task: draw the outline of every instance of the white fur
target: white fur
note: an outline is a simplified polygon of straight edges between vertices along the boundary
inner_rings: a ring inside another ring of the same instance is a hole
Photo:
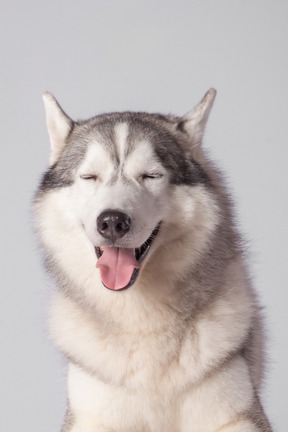
[[[115,171],[115,167],[112,162],[109,153],[102,144],[95,140],[89,146],[86,153],[85,158],[78,169],[76,174],[77,178],[77,181],[79,181],[79,176],[84,175],[97,175],[99,182],[107,182],[113,175]],[[93,185],[93,182],[90,182],[90,185]],[[89,182],[86,183],[89,185]]]
[[[124,170],[125,175],[130,179],[134,179],[139,182],[143,182],[140,175],[147,174],[158,174],[163,177],[156,178],[149,181],[149,179],[145,185],[148,188],[156,188],[159,183],[160,182],[156,180],[160,180],[164,177],[167,183],[167,179],[168,173],[163,167],[160,162],[156,160],[154,151],[150,142],[142,140],[138,142],[134,148],[129,154],[125,161]]]
[[[68,208],[73,207],[72,212],[82,222],[91,241],[96,246],[100,246],[103,239],[96,230],[96,220],[100,213],[108,209],[114,209],[127,212],[132,219],[132,226],[129,234],[122,239],[125,243],[118,246],[131,247],[139,247],[149,237],[156,226],[163,218],[167,208],[166,202],[163,198],[167,194],[168,182],[167,175],[160,178],[143,182],[141,175],[150,169],[154,172],[165,172],[153,156],[151,148],[147,143],[142,143],[129,157],[123,168],[123,175],[121,163],[117,173],[107,151],[100,145],[96,143],[92,143],[83,162],[79,167],[74,185],[70,188]],[[125,136],[127,129],[126,124],[119,124],[117,129],[119,148],[123,157]],[[80,179],[81,174],[97,174],[97,181]],[[111,186],[110,181],[116,174],[119,178]],[[143,151],[145,151],[145,163],[141,165],[139,161],[143,160]],[[145,216],[149,213],[149,219]]]
[[[124,123],[117,123],[114,128],[115,134],[115,141],[117,148],[118,152],[118,156],[121,162],[120,164],[120,168],[124,160],[125,151],[126,147],[128,132],[128,124],[123,122]]]
[[[80,361],[87,363],[88,369],[94,371],[94,377],[70,364],[68,386],[70,404],[79,424],[75,428],[75,432],[89,422],[92,430],[98,431],[98,425],[105,424],[115,431],[147,431],[159,430],[189,432],[196,425],[199,432],[214,432],[223,425],[235,421],[237,414],[249,409],[253,399],[252,387],[246,363],[240,356],[233,359],[215,375],[204,378],[217,364],[221,365],[224,356],[245,337],[253,311],[250,304],[249,294],[239,291],[239,267],[234,265],[231,269],[231,291],[221,298],[216,300],[210,314],[199,318],[194,326],[185,329],[179,324],[179,337],[183,334],[180,347],[169,334],[169,328],[174,324],[170,322],[165,325],[165,312],[160,317],[157,306],[150,305],[144,316],[139,315],[138,322],[124,313],[118,317],[118,322],[114,337],[105,333],[105,322],[103,328],[95,325],[92,319],[80,310],[75,303],[63,298],[58,298],[54,313],[57,317],[53,327],[53,333],[62,348],[69,349],[74,356],[77,352],[84,354]],[[151,328],[154,328],[156,339],[151,338]],[[163,359],[155,363],[150,359]],[[72,337],[71,341],[66,340],[68,335]],[[150,324],[144,326],[143,320]],[[127,406],[129,417],[125,414]],[[176,425],[175,418],[180,419]]]
[[[56,343],[69,359],[68,388],[69,409],[72,414],[72,423],[64,428],[63,432],[268,432],[269,426],[259,429],[251,418],[258,388],[254,381],[254,370],[242,353],[252,327],[257,320],[258,310],[241,255],[225,259],[225,277],[214,287],[215,280],[210,281],[215,291],[206,304],[193,306],[192,297],[195,291],[200,298],[209,287],[200,282],[199,262],[211,249],[211,244],[222,221],[223,214],[219,203],[212,190],[202,184],[192,186],[171,184],[168,172],[155,156],[151,143],[146,140],[139,141],[125,157],[129,131],[127,122],[120,122],[114,127],[117,155],[121,162],[117,165],[109,152],[100,142],[92,141],[89,145],[84,159],[76,171],[73,185],[47,191],[36,199],[34,208],[37,227],[48,256],[53,258],[53,264],[61,275],[59,290],[55,293],[50,312],[50,331]],[[118,241],[117,246],[135,248],[144,243],[161,220],[161,228],[145,260],[141,265],[138,279],[129,290],[115,293],[104,288],[96,264],[97,260],[94,249],[105,241],[97,231],[96,221],[99,214],[108,209],[114,209],[129,214],[132,222],[130,232]],[[216,93],[211,90],[191,113],[184,117],[186,130],[198,141],[201,137]],[[49,104],[47,110],[55,110],[63,125],[63,113]],[[56,136],[62,136],[66,130],[59,128]],[[82,179],[91,174],[95,179]],[[62,284],[69,292],[61,290]],[[50,126],[53,135],[54,127]]]
[[[114,293],[104,290],[99,275],[99,271],[96,267],[96,257],[93,246],[100,245],[101,239],[98,240],[96,231],[97,205],[104,196],[108,207],[123,200],[121,208],[126,208],[127,202],[126,194],[121,191],[121,184],[117,183],[115,187],[116,192],[107,195],[104,185],[98,187],[104,189],[103,193],[97,192],[97,187],[79,178],[72,187],[52,191],[46,194],[40,205],[35,205],[34,210],[41,223],[39,230],[42,240],[51,252],[61,267],[69,270],[67,277],[71,280],[71,290],[75,284],[78,295],[86,299],[88,304],[95,304],[99,307],[104,302],[104,309],[111,306],[115,299]],[[210,235],[218,224],[217,207],[209,193],[201,186],[194,187],[192,192],[190,187],[175,188],[170,193],[167,184],[161,190],[161,198],[152,194],[152,204],[146,205],[145,197],[150,196],[145,187],[142,196],[136,188],[133,204],[137,210],[136,216],[140,215],[139,230],[141,234],[141,238],[130,239],[135,247],[140,245],[151,233],[157,222],[165,217],[166,221],[163,225],[163,234],[156,239],[143,266],[149,266],[152,275],[157,274],[160,285],[165,292],[172,287],[176,279],[190,267],[192,262],[197,260],[199,255],[204,252],[209,240]],[[92,233],[85,231],[85,216],[85,211],[91,217]],[[175,215],[181,211],[181,220],[175,220]],[[154,250],[159,249],[160,259],[154,255]],[[125,296],[123,292],[123,299],[118,299],[121,309]],[[186,227],[188,222],[192,228],[188,233]],[[171,263],[168,269],[166,262]],[[106,198],[111,200],[110,206]],[[154,217],[154,223],[149,221]],[[191,244],[195,245],[191,251]],[[129,314],[134,311],[133,306]],[[169,249],[165,246],[170,243]],[[134,310],[137,315],[140,311]],[[186,256],[189,260],[182,259]],[[168,199],[168,193],[172,196]],[[148,277],[147,283],[151,282]]]
[[[140,387],[144,389],[154,391],[161,382],[161,393],[166,394],[172,381],[174,390],[181,392],[187,387],[201,381],[208,372],[223,361],[226,355],[244,341],[254,309],[249,293],[238,289],[245,280],[239,279],[240,268],[234,263],[230,271],[229,285],[231,289],[214,302],[210,313],[199,317],[197,321],[193,320],[193,326],[185,329],[177,316],[171,317],[171,311],[160,304],[149,302],[146,308],[141,311],[137,296],[125,296],[117,297],[110,293],[110,312],[102,315],[103,324],[94,323],[93,317],[81,310],[74,302],[59,294],[55,298],[52,310],[51,331],[60,346],[86,364],[88,369],[96,374],[100,373],[103,379],[117,385],[124,383],[130,388],[136,390]],[[177,323],[178,327],[178,335],[181,345],[171,337],[169,328]],[[150,358],[156,356],[157,351],[164,356],[162,361],[147,367]],[[106,329],[106,320],[113,320],[114,333],[110,334]],[[167,359],[171,360],[169,373],[166,377],[162,372],[166,368]],[[152,328],[157,338],[150,340]],[[130,367],[134,371],[132,375],[127,374]],[[148,341],[143,345],[143,338]],[[173,299],[168,297],[167,302]],[[134,315],[133,310],[138,311]]]

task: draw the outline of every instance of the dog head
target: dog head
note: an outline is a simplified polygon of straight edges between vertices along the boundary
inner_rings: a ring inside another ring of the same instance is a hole
[[[100,115],[86,121],[74,122],[67,116],[53,96],[47,92],[43,96],[51,148],[50,167],[44,175],[35,202],[38,218],[38,230],[49,256],[57,256],[58,266],[64,268],[76,266],[90,266],[93,256],[98,269],[93,264],[93,271],[100,272],[103,285],[112,290],[121,290],[130,286],[136,281],[141,270],[161,246],[164,254],[168,244],[184,236],[194,236],[194,253],[198,253],[216,224],[215,213],[210,210],[215,204],[209,193],[210,179],[202,166],[203,155],[201,149],[202,136],[216,93],[212,88],[194,109],[183,117],[166,116],[155,114],[125,112]],[[89,253],[85,265],[82,258]]]

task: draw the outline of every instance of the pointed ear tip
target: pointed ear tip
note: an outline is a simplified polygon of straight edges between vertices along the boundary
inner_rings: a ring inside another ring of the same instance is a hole
[[[217,94],[217,90],[216,89],[212,87],[213,88],[210,88],[207,92],[207,96],[208,96],[212,99],[214,100]]]
[[[55,100],[54,96],[49,92],[47,91],[42,94],[42,99],[44,103],[49,101],[53,101]]]

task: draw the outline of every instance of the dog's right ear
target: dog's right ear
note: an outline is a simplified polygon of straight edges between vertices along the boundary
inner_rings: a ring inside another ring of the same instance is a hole
[[[45,108],[46,114],[46,120],[48,132],[50,140],[51,152],[50,160],[50,164],[53,165],[58,159],[62,150],[65,146],[66,140],[73,126],[73,121],[65,113],[62,109],[53,95],[48,92],[43,94],[43,100]]]

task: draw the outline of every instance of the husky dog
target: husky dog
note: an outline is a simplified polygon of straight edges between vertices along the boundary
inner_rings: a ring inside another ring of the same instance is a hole
[[[260,310],[247,272],[241,239],[234,225],[231,204],[218,171],[205,155],[201,146],[203,133],[216,93],[215,89],[210,89],[198,105],[183,117],[155,114],[126,112],[99,115],[86,121],[71,121],[51,94],[43,94],[51,146],[50,167],[44,175],[34,201],[35,224],[39,235],[47,268],[57,287],[51,309],[50,326],[52,336],[68,360],[68,408],[62,432],[269,432],[271,428],[262,408],[259,397],[263,368],[263,337]]]

